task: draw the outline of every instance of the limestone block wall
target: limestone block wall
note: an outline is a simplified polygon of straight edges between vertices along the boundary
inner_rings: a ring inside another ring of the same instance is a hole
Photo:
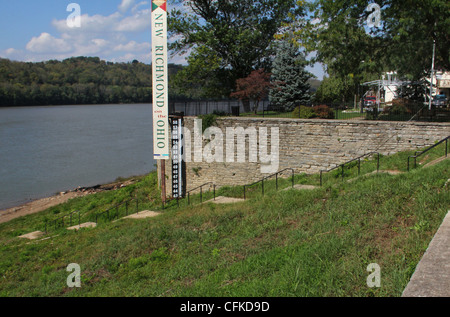
[[[415,149],[430,145],[450,135],[450,123],[402,122],[335,120],[300,119],[280,118],[251,118],[229,117],[217,118],[215,125],[223,133],[223,157],[222,161],[207,162],[204,157],[198,161],[210,141],[203,139],[201,147],[194,148],[195,138],[194,121],[195,117],[184,117],[184,126],[190,133],[187,144],[191,143],[191,150],[185,166],[185,187],[189,190],[207,182],[214,182],[217,186],[234,185],[242,185],[250,183],[268,175],[261,172],[261,161],[251,162],[249,158],[249,150],[258,152],[260,145],[260,134],[266,128],[268,135],[268,147],[269,154],[272,143],[272,128],[278,129],[279,137],[279,162],[277,171],[286,168],[294,168],[297,173],[317,173],[321,170],[328,169],[349,160],[373,151],[388,155],[401,151]],[[258,132],[257,140],[252,143],[246,135],[246,154],[244,162],[237,162],[237,153],[236,149],[237,137],[235,139],[235,149],[234,162],[227,162],[226,154],[227,150],[226,134],[227,128],[240,128],[252,128]],[[167,161],[166,168],[167,179],[166,183],[168,195],[171,195],[171,161]]]

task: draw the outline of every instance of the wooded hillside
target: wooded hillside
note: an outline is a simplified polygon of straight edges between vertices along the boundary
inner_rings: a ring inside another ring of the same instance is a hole
[[[0,59],[0,106],[54,105],[123,103],[151,103],[152,93],[151,65],[141,63],[136,60],[130,63],[117,63],[107,62],[97,57],[75,57],[60,61],[53,60],[36,63],[11,61],[7,59]],[[181,65],[169,64],[169,77],[181,69]]]

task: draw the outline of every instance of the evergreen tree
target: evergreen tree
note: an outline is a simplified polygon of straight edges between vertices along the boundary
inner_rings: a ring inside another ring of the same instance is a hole
[[[305,66],[307,65],[305,54],[299,51],[297,47],[291,42],[286,41],[281,43],[277,51],[277,54],[273,62],[272,75],[272,86],[269,95],[270,102],[277,107],[291,112],[296,106],[309,104],[311,97],[309,93],[310,87],[308,80],[314,76],[305,70]]]
[[[185,83],[186,92],[198,97],[227,96],[234,90],[237,79],[246,78],[253,70],[270,67],[270,58],[274,53],[271,45],[275,35],[283,25],[291,23],[305,14],[303,1],[294,0],[241,0],[237,1],[229,0],[173,0],[174,8],[170,13],[168,29],[170,33],[176,40],[170,44],[169,48],[178,53],[185,53],[192,48],[188,66],[179,75],[178,81]],[[246,112],[251,111],[249,100],[242,102]]]

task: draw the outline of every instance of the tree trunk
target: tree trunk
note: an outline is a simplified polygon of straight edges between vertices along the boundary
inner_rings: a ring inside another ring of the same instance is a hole
[[[255,100],[254,109],[254,113],[256,116],[258,108],[259,104],[259,100],[257,100],[256,102]]]

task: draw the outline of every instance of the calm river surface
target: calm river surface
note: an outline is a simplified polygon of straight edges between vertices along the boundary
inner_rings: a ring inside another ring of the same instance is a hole
[[[145,174],[155,169],[153,157],[152,140],[152,117],[151,104],[134,104],[132,105],[92,105],[0,108],[0,210],[27,202],[27,201],[52,195],[57,192],[114,181],[118,177],[126,177]]]

